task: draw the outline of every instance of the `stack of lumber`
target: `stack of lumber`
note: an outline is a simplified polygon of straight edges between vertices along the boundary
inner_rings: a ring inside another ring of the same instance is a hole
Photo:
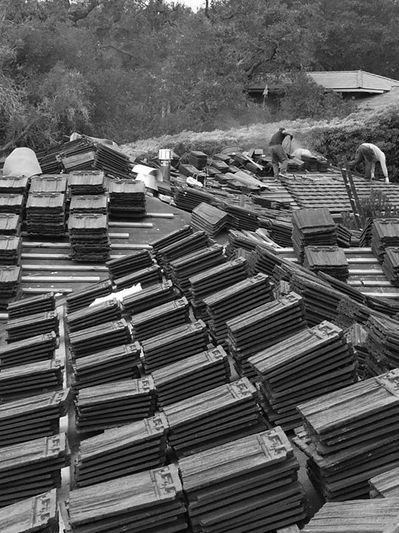
[[[374,219],[372,228],[371,247],[372,251],[381,262],[384,258],[385,249],[388,247],[399,247],[399,219],[394,218],[392,219]]]
[[[347,343],[343,330],[331,323],[326,321],[310,329],[303,330],[276,344],[258,353],[249,359],[249,364],[253,367],[260,382],[260,387],[265,403],[265,410],[270,422],[281,426],[286,430],[293,429],[301,424],[301,418],[296,408],[297,405],[332,391],[338,390],[357,381],[356,368],[353,352]]]
[[[302,298],[292,292],[276,300],[266,303],[234,318],[227,322],[228,335],[227,340],[229,350],[240,370],[241,374],[251,378],[255,377],[254,368],[247,362],[250,357],[298,331],[306,327]]]
[[[157,260],[168,272],[170,262],[191,253],[207,248],[210,243],[208,236],[203,231],[199,231],[162,248],[157,251]]]
[[[217,343],[223,343],[227,336],[227,321],[239,315],[257,307],[271,300],[272,296],[272,292],[268,276],[260,273],[253,277],[244,280],[204,298],[203,301],[206,307],[206,319],[212,336]]]
[[[59,323],[57,311],[46,311],[48,312],[43,312],[12,319],[8,321],[5,327],[7,334],[7,342],[9,343],[14,342],[53,331],[58,332]]]
[[[336,279],[346,282],[349,276],[349,265],[345,254],[342,249],[337,246],[306,246],[304,254],[304,266],[312,271],[316,273],[321,272],[328,274]]]
[[[91,327],[107,322],[120,320],[122,317],[122,310],[118,300],[116,298],[112,298],[101,303],[84,308],[67,314],[66,320],[70,332],[72,332]]]
[[[129,379],[80,389],[75,404],[77,428],[80,432],[96,432],[147,418],[153,415],[155,411],[156,398],[154,382],[150,376],[142,379]]]
[[[169,437],[169,442],[179,457],[189,455],[265,429],[265,423],[261,415],[257,400],[256,388],[245,378],[230,383],[222,385],[191,397],[163,407],[170,426]]]
[[[209,340],[206,325],[200,320],[196,322],[185,324],[156,335],[141,342],[144,356],[144,366],[147,372],[152,372],[162,367],[179,361],[202,351],[206,350]]]
[[[67,179],[65,175],[61,174],[56,175],[44,174],[45,175],[36,176],[32,177],[29,192],[32,193],[61,193],[65,194],[67,190]]]
[[[26,398],[0,404],[0,447],[10,446],[16,444],[29,441],[37,438],[55,435],[60,431],[59,422],[60,418],[66,415],[69,406],[71,393],[69,389],[66,390],[44,393]]]
[[[0,265],[16,265],[20,264],[22,246],[22,242],[21,237],[13,235],[4,235],[0,234]]]
[[[133,329],[133,338],[141,342],[152,337],[189,322],[189,305],[187,299],[184,297],[178,300],[174,300],[152,308],[138,314],[132,315],[131,322]]]
[[[39,335],[6,345],[0,346],[0,368],[3,369],[35,362],[51,359],[53,359],[57,343],[57,334],[53,331],[49,333]]]
[[[189,296],[190,288],[189,278],[194,275],[201,272],[224,263],[227,260],[223,254],[223,246],[218,244],[213,245],[194,252],[169,262],[169,274],[175,285],[187,296]]]
[[[312,208],[310,209],[302,209],[294,211],[292,215],[292,223],[293,227],[292,236],[292,241],[295,253],[301,265],[304,259],[304,248],[307,246],[331,246],[337,244],[336,226],[328,208]]]
[[[74,371],[74,387],[78,389],[126,379],[140,377],[140,372],[139,368],[141,347],[137,342],[132,344],[125,344],[108,349],[99,351],[93,354],[81,357],[75,360],[73,367]]]
[[[145,186],[143,182],[130,179],[128,180],[113,180],[109,183],[110,215],[113,218],[122,218],[125,220],[132,220],[144,217],[146,213],[146,209]]]
[[[122,302],[124,310],[127,314],[135,315],[173,300],[177,298],[179,294],[169,279],[163,283],[152,285],[137,292],[123,298]]]
[[[322,507],[301,531],[301,533],[335,533],[339,532],[352,533],[395,533],[398,519],[399,498],[390,498],[392,499],[359,500],[340,502],[327,502]]]
[[[112,279],[119,278],[142,269],[152,266],[153,262],[150,252],[147,250],[141,250],[131,254],[107,261],[106,265],[109,271],[110,276]]]
[[[227,383],[230,381],[230,367],[227,355],[221,346],[218,346],[210,350],[204,351],[153,371],[152,376],[154,380],[158,396],[158,402],[161,407],[177,402]]]
[[[399,338],[398,321],[390,318],[371,314],[367,324],[368,335],[366,342],[369,354],[366,360],[366,366],[370,372],[379,374],[387,371],[391,369],[399,367]]]
[[[178,229],[157,240],[150,243],[155,254],[158,259],[158,254],[160,250],[177,242],[193,234],[192,228],[188,224]]]
[[[0,213],[13,213],[19,215],[22,219],[22,215],[24,210],[26,199],[24,195],[15,193],[10,194],[2,193],[0,196]]]
[[[42,312],[55,311],[55,296],[53,292],[49,292],[40,295],[22,299],[14,302],[10,302],[7,309],[9,317],[9,319],[13,319]]]
[[[26,196],[27,191],[29,182],[29,178],[25,176],[2,176],[0,182],[0,195],[7,194],[20,194]]]
[[[15,213],[4,213],[0,212],[0,234],[2,235],[19,236],[21,229],[21,220],[19,215]]]
[[[83,440],[80,445],[79,452],[74,463],[74,476],[77,487],[82,487],[128,475],[158,467],[165,464],[167,444],[166,433],[169,426],[164,413],[159,413],[154,416],[137,422],[106,430],[100,435]]]
[[[184,187],[176,187],[174,194],[174,201],[177,207],[187,211],[191,211],[200,204],[203,203],[213,204],[215,200],[214,196],[207,192],[198,189],[182,186]],[[196,173],[198,174],[198,170]]]
[[[68,227],[71,250],[71,258],[76,261],[93,262],[102,262],[109,259],[110,251],[110,241],[108,233],[108,224],[107,215],[94,213],[80,213],[76,214],[71,214],[68,221]]]
[[[105,185],[105,177],[103,171],[91,171],[83,170],[81,171],[77,171],[71,172],[68,176],[68,185],[72,196],[73,195],[101,195],[106,192]]]
[[[107,214],[107,206],[108,208],[107,198],[105,194],[100,195],[73,195],[71,198],[69,210],[70,214],[81,213],[94,213]]]
[[[259,222],[257,213],[253,209],[248,208],[230,204],[226,204],[225,206],[226,212],[230,214],[231,225],[240,230],[244,230],[255,231],[259,226]]]
[[[200,170],[204,169],[207,165],[207,161],[208,157],[207,156],[204,152],[198,151],[190,151],[189,156],[189,164],[193,165],[196,169]]]
[[[396,369],[388,373],[362,381],[297,406],[303,418],[305,432],[301,433],[294,440],[309,458],[307,464],[309,477],[327,501],[367,497],[369,490],[368,480],[372,477],[397,466],[399,459],[399,437],[397,429],[399,416],[399,397],[397,389],[399,370]]]
[[[203,230],[212,238],[222,232],[228,225],[230,217],[226,212],[218,208],[205,203],[201,203],[192,211],[191,220],[191,225],[195,231]]]
[[[89,285],[81,290],[75,291],[71,294],[66,297],[66,306],[68,313],[78,310],[90,305],[95,299],[112,294],[112,281],[108,279],[101,282],[91,285]]]
[[[118,290],[129,288],[135,285],[140,284],[145,287],[162,282],[162,271],[160,266],[156,264],[150,266],[136,271],[123,276],[119,278],[114,278],[113,280]]]
[[[386,276],[391,283],[395,286],[399,286],[399,247],[387,247],[384,254],[383,259],[382,268]]]
[[[4,401],[8,401],[62,388],[63,380],[62,363],[58,360],[53,360],[49,361],[42,361],[20,365],[13,367],[4,368],[1,365],[0,380],[0,400]]]
[[[49,236],[50,235],[64,235],[65,231],[65,194],[56,192],[48,193],[30,192],[28,198],[26,206],[26,229],[29,234]]]
[[[265,533],[296,522],[306,517],[304,502],[304,492],[297,480],[298,463],[295,457],[290,443],[280,427],[242,438],[181,459],[179,463],[184,490],[188,500],[188,512],[193,532],[226,533]]]
[[[135,474],[77,489],[70,492],[69,511],[70,522],[74,533],[93,533],[119,531],[125,531],[131,533],[164,533],[187,530],[186,513],[178,471],[176,465],[170,465],[164,467]]]
[[[247,262],[244,258],[240,257],[232,260],[189,277],[190,289],[189,288],[193,306],[198,317],[204,314],[205,306],[203,299],[213,293],[219,291],[244,280],[247,278]]]
[[[61,434],[35,439],[30,441],[1,448],[0,461],[0,508],[61,486],[61,469],[68,464],[68,452],[65,434]]]
[[[71,351],[74,358],[82,357],[105,349],[114,347],[123,344],[127,344],[131,342],[131,336],[129,326],[125,319],[122,319],[117,321],[109,322],[72,332],[70,332],[69,336]]]
[[[101,169],[109,176],[119,178],[128,177],[130,170],[130,160],[127,155],[102,143],[97,143],[94,162],[94,168]]]
[[[369,481],[370,487],[370,498],[399,498],[399,466],[371,478]]]
[[[59,533],[58,510],[56,492],[55,488],[49,492],[43,493],[28,499],[24,499],[15,504],[4,507],[0,511],[0,530],[4,533],[32,533],[33,530],[36,533]]]

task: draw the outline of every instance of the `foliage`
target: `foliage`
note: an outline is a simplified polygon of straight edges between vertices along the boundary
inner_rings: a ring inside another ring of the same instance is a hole
[[[369,196],[359,199],[361,220],[363,225],[366,223],[367,219],[384,217],[389,218],[394,217],[394,218],[398,217],[399,213],[397,208],[391,204],[385,193],[377,189],[372,189]]]

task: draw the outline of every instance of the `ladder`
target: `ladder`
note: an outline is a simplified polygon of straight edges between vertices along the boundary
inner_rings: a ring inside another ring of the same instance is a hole
[[[360,211],[361,211],[359,199],[354,181],[346,159],[341,167],[341,172],[345,186],[352,209],[354,215],[354,219],[357,227],[357,229],[361,229],[362,223],[361,225]]]

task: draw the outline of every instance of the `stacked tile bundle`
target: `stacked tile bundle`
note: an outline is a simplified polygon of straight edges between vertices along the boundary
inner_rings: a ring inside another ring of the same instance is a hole
[[[292,225],[290,217],[282,217],[280,218],[271,218],[259,217],[259,224],[260,228],[264,228],[268,230],[273,241],[280,246],[284,247],[288,247],[292,246],[292,242],[291,238],[292,232]]]
[[[132,344],[125,344],[104,350],[88,355],[76,359],[73,365],[74,375],[73,386],[78,389],[131,378],[136,378],[140,377],[140,359],[141,347],[137,342]]]
[[[166,418],[161,412],[154,416],[137,422],[106,430],[100,435],[83,440],[80,445],[79,452],[74,463],[74,478],[77,487],[82,487],[162,466],[166,461],[167,440],[166,435],[168,424]]]
[[[367,324],[368,335],[366,343],[369,352],[365,362],[367,370],[373,375],[377,375],[399,366],[399,341],[398,324],[397,320],[382,316],[371,314]]]
[[[0,266],[0,310],[6,310],[8,305],[12,299],[15,299],[18,295],[20,288],[21,279],[22,271],[20,266]]]
[[[60,430],[59,423],[60,418],[66,415],[69,407],[71,396],[70,389],[66,390],[44,393],[26,398],[0,404],[0,447],[10,446],[16,444],[29,441],[37,438],[51,436],[58,434]]]
[[[5,235],[13,235],[18,236],[20,232],[20,223],[24,216],[29,180],[26,176],[16,177],[8,176],[6,177],[2,176],[0,182],[0,234]]]
[[[106,194],[100,195],[72,195],[69,208],[69,213],[73,214],[80,213],[94,213],[107,214],[108,210],[108,204]]]
[[[207,161],[208,159],[207,155],[203,152],[199,151],[190,151],[188,159],[189,159],[189,163],[195,167],[196,169],[200,170],[204,169],[207,165]]]
[[[122,317],[122,310],[118,300],[115,298],[106,300],[101,303],[84,308],[67,314],[66,319],[69,331],[73,332],[95,326],[107,322],[120,320]]]
[[[7,342],[9,343],[19,341],[31,337],[54,331],[58,334],[59,322],[57,311],[47,311],[8,320],[8,321],[5,327],[7,334]]]
[[[22,241],[20,236],[10,235],[0,235],[0,265],[19,265],[20,263],[22,247]]]
[[[170,269],[170,262],[208,247],[211,243],[207,235],[203,231],[199,231],[162,248],[156,252],[158,262],[168,273]]]
[[[195,231],[203,230],[211,237],[213,238],[223,231],[228,226],[230,218],[226,212],[216,207],[203,202],[193,209],[191,217],[191,225]]]
[[[63,236],[65,233],[65,193],[51,192],[30,192],[28,198],[26,206],[26,229],[29,234],[48,236]]]
[[[67,177],[63,174],[57,174],[53,175],[47,174],[32,177],[29,192],[32,193],[61,193],[65,194],[67,189]]]
[[[179,361],[202,351],[206,350],[209,340],[206,325],[200,320],[193,323],[188,323],[171,329],[141,342],[144,356],[144,367],[147,372],[152,372],[162,367]]]
[[[399,460],[399,436],[397,431],[399,416],[399,399],[397,393],[397,384],[399,380],[399,368],[385,374],[365,380],[297,406],[303,418],[305,431],[298,434],[294,441],[309,458],[307,463],[308,475],[327,501],[346,500],[356,498],[368,497],[369,489],[368,480],[373,476],[396,467]]]
[[[89,170],[82,170],[80,171],[74,171],[69,173],[68,178],[68,185],[72,196],[73,195],[101,195],[106,192],[104,172],[96,170],[91,171]]]
[[[43,172],[52,173],[56,173],[65,170],[73,169],[75,167],[90,168],[91,165],[94,159],[94,145],[89,139],[81,137],[77,139],[63,143],[48,150],[44,153],[38,154],[38,159]]]
[[[190,212],[191,211],[200,204],[203,203],[213,204],[215,200],[213,195],[204,191],[190,187],[176,187],[174,191],[174,201],[177,207]]]
[[[369,481],[370,487],[370,498],[399,498],[399,466],[371,478]]]
[[[82,433],[93,432],[99,432],[107,429],[143,419],[154,415],[156,403],[156,393],[154,383],[151,377],[147,377],[140,379],[127,379],[80,389],[75,402],[75,409],[77,429]]]
[[[63,367],[59,360],[54,359],[50,361],[42,361],[20,365],[14,367],[4,368],[1,365],[0,380],[0,400],[5,401],[9,401],[49,391],[61,389],[63,384]]]
[[[111,280],[108,279],[101,282],[91,285],[89,285],[81,290],[73,292],[66,297],[66,303],[67,313],[72,312],[90,305],[96,299],[101,297],[111,295],[113,286]]]
[[[205,307],[203,299],[213,293],[235,284],[246,279],[248,274],[247,271],[247,261],[240,257],[211,268],[189,277],[191,301],[196,315],[200,317],[204,315]]]
[[[239,368],[241,374],[253,379],[256,374],[253,367],[247,362],[250,357],[298,331],[306,327],[302,298],[291,292],[285,296],[257,307],[228,321],[227,326],[228,333],[227,342],[230,352]]]
[[[152,308],[135,315],[132,315],[131,320],[133,331],[133,338],[141,342],[164,332],[169,332],[172,328],[180,326],[190,321],[189,312],[189,305],[187,299],[184,297],[178,300],[174,300]]]
[[[208,247],[181,257],[169,262],[169,274],[175,285],[188,297],[190,292],[190,283],[189,278],[197,274],[224,263],[227,260],[223,254],[223,246],[216,244]]]
[[[163,283],[152,285],[137,292],[123,298],[122,302],[124,311],[131,315],[135,315],[150,309],[174,300],[178,298],[179,294],[169,279]]]
[[[255,308],[271,300],[272,298],[272,292],[268,276],[260,273],[255,276],[233,285],[204,298],[203,301],[206,307],[206,319],[213,339],[218,343],[223,343],[228,335],[227,325],[227,321],[245,312]]]
[[[0,510],[0,530],[4,533],[31,533],[33,524],[35,533],[59,533],[59,521],[56,490],[52,490],[27,499],[25,498],[17,503],[5,507]]]
[[[96,144],[96,148],[94,162],[94,168],[103,170],[108,176],[116,178],[123,178],[129,176],[130,168],[130,160],[128,156],[118,150],[114,149],[107,145],[100,142]]]
[[[242,207],[237,205],[226,204],[224,207],[230,216],[231,225],[237,229],[242,230],[256,231],[259,226],[259,222],[257,213],[251,208]]]
[[[162,282],[162,271],[160,265],[154,264],[150,266],[115,279],[113,280],[118,290],[126,289],[138,284],[141,284],[142,287],[146,287],[158,283]]]
[[[222,385],[191,397],[163,407],[163,409],[170,425],[169,442],[179,458],[188,455],[264,430],[266,426],[257,403],[257,393],[255,387],[245,378],[230,383]]]
[[[162,406],[168,405],[217,387],[230,381],[230,367],[227,355],[220,345],[215,348],[204,351],[184,359],[175,363],[170,364],[153,371],[152,376],[154,380],[157,392],[159,405]]]
[[[296,408],[297,405],[332,391],[339,390],[357,381],[356,366],[353,352],[347,343],[343,330],[326,321],[317,326],[299,332],[256,354],[249,359],[249,364],[253,367],[260,382],[260,388],[264,401],[264,408],[270,422],[281,426],[286,430],[293,429],[301,424],[301,418]]]
[[[385,250],[388,247],[399,247],[399,218],[393,218],[391,219],[374,219],[372,229],[371,244],[371,248],[376,257],[382,262],[384,258]]]
[[[30,441],[1,448],[0,461],[0,507],[8,506],[25,499],[61,486],[61,468],[67,466],[69,458],[65,434],[35,439]]]
[[[147,471],[81,488],[71,491],[69,502],[69,518],[74,533],[84,533],[120,531],[128,531],[132,533],[145,533],[187,531],[186,512],[178,470],[174,464],[164,467]]]
[[[0,212],[0,235],[18,236],[20,235],[21,227],[21,220],[19,215],[15,213],[4,213]]]
[[[14,302],[10,302],[7,309],[9,317],[9,319],[14,319],[23,317],[29,315],[36,314],[40,312],[44,312],[55,311],[55,296],[53,292],[49,292],[40,295],[22,299]]]
[[[74,358],[86,356],[104,349],[111,348],[123,344],[127,344],[131,342],[131,335],[129,326],[125,319],[122,319],[117,321],[109,322],[72,332],[70,332],[69,336],[71,351]]]
[[[323,506],[314,516],[305,527],[301,529],[301,533],[335,533],[339,532],[352,533],[395,533],[398,516],[399,497],[390,499],[383,499],[369,500],[365,499],[341,502],[327,502]]]
[[[46,360],[53,359],[56,347],[57,347],[57,335],[53,330],[52,332],[32,337],[6,345],[0,346],[0,368],[3,369],[35,362]]]
[[[328,274],[333,277],[345,282],[349,276],[349,267],[347,259],[342,249],[337,246],[306,246],[304,254],[304,266],[312,271],[316,273],[321,272]]]
[[[267,533],[299,521],[305,518],[304,492],[297,480],[298,463],[295,457],[290,443],[280,427],[239,439],[181,459],[179,464],[183,486],[188,502],[188,512],[193,532],[222,533]]]
[[[110,241],[108,233],[108,222],[107,215],[95,213],[78,213],[69,215],[68,224],[68,228],[71,250],[71,258],[76,261],[93,262],[102,262],[109,259],[110,251]]]
[[[26,199],[24,195],[15,193],[10,194],[6,194],[2,193],[4,194],[0,194],[0,213],[12,213],[18,215],[22,219],[26,202]]]
[[[348,248],[351,246],[352,234],[350,230],[343,225],[341,224],[337,224],[337,245],[343,248]]]
[[[29,178],[25,176],[2,176],[0,184],[0,195],[7,194],[20,194],[26,196],[28,188],[29,182]]]
[[[146,215],[146,207],[145,186],[143,182],[130,179],[126,180],[112,180],[109,184],[110,212],[110,217],[114,219],[121,218],[125,220],[134,220],[142,218]]]
[[[300,209],[293,212],[292,219],[293,230],[292,233],[292,241],[295,253],[301,265],[304,259],[304,248],[307,246],[333,246],[337,244],[336,226],[328,208],[312,208],[310,209]]]
[[[395,286],[399,286],[399,247],[387,247],[383,257],[382,268],[386,276],[391,283]]]
[[[116,279],[138,271],[148,267],[152,266],[153,262],[150,252],[147,250],[141,250],[131,254],[107,261],[106,264],[109,274],[112,279]]]
[[[185,224],[184,226],[151,243],[152,248],[158,260],[158,255],[160,250],[177,242],[185,238],[190,236],[193,232],[191,226]]]

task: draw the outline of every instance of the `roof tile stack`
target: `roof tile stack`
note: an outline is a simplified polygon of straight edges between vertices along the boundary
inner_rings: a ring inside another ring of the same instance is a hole
[[[140,379],[128,379],[80,389],[75,404],[77,430],[81,432],[97,432],[147,418],[153,415],[155,411],[156,397],[155,387],[151,376]]]
[[[122,309],[116,297],[105,301],[99,304],[90,306],[67,314],[66,321],[70,332],[72,332],[98,325],[107,322],[120,320],[122,317]]]
[[[395,286],[399,286],[399,247],[385,247],[385,253],[383,259],[382,268],[386,276],[391,283]]]
[[[178,291],[175,288],[170,280],[165,281],[165,282],[147,287],[133,294],[127,296],[122,300],[124,311],[132,315],[135,315],[168,302],[176,299],[179,295]]]
[[[16,302],[10,302],[7,309],[9,317],[9,319],[14,319],[29,315],[36,314],[40,312],[55,311],[55,296],[53,292],[49,292],[44,294],[43,294],[15,301]]]
[[[107,214],[107,210],[108,206],[107,202],[107,198],[105,194],[100,195],[72,195],[69,208],[69,212],[73,214],[78,213],[94,213]]]
[[[0,212],[0,235],[19,236],[21,229],[21,220],[19,215],[15,213],[4,213]]]
[[[278,528],[294,523],[306,517],[304,505],[304,492],[297,480],[298,463],[288,440],[280,428],[274,429],[242,438],[179,460],[184,491],[187,495],[189,518],[194,532],[221,533],[249,533],[274,531]]]
[[[207,391],[169,405],[164,406],[163,410],[167,417],[170,427],[169,442],[179,457],[189,455],[265,429],[265,424],[257,404],[257,391],[245,377],[229,384],[222,385]]]
[[[68,185],[72,195],[101,195],[106,193],[104,172],[100,171],[91,171],[84,170],[80,171],[73,171],[68,176]]]
[[[386,317],[371,314],[367,326],[368,334],[366,342],[369,354],[366,358],[366,367],[374,376],[387,371],[391,369],[399,367],[399,340],[398,323],[396,320]]]
[[[306,246],[304,254],[304,266],[316,273],[323,272],[342,281],[346,281],[349,276],[349,267],[347,259],[342,249],[336,246]]]
[[[167,419],[161,412],[154,416],[137,422],[106,430],[100,435],[86,439],[81,442],[78,454],[74,466],[74,476],[77,487],[82,487],[128,475],[160,466],[165,464],[167,444],[166,434],[168,427]]]
[[[179,361],[154,370],[152,374],[157,391],[159,405],[164,406],[191,397],[229,382],[230,380],[230,367],[227,355],[221,346],[219,346],[210,350],[204,351]]]
[[[195,231],[204,230],[209,236],[213,238],[224,230],[228,225],[230,218],[226,212],[214,206],[212,206],[206,203],[201,203],[192,211],[191,220],[191,225]]]
[[[26,195],[29,183],[29,178],[25,176],[2,176],[0,183],[0,194],[17,194]],[[32,181],[35,179],[37,178],[33,178]]]
[[[54,175],[48,174],[37,176],[32,177],[29,191],[32,193],[61,193],[65,194],[67,189],[67,177],[63,174]]]
[[[156,251],[158,263],[164,267],[169,272],[169,268],[170,262],[192,253],[208,247],[210,243],[208,236],[203,231],[199,231],[170,244]]]
[[[17,503],[5,507],[0,510],[0,530],[4,533],[14,533],[16,530],[19,533],[31,533],[34,526],[35,533],[59,533],[58,510],[56,498],[56,490],[54,489],[48,492],[40,494],[31,498],[21,500]]]
[[[62,236],[65,232],[65,193],[52,192],[48,193],[44,192],[30,192],[28,198],[26,206],[26,226],[28,234],[51,236],[57,235]]]
[[[92,285],[89,285],[81,290],[75,291],[71,294],[66,297],[66,304],[67,312],[73,312],[79,309],[81,309],[89,305],[96,299],[105,296],[112,294],[112,282],[108,279]]]
[[[312,208],[310,209],[301,209],[293,212],[292,219],[293,230],[292,235],[292,241],[295,253],[301,265],[304,259],[304,248],[307,246],[332,246],[337,244],[336,226],[328,208]]]
[[[0,235],[0,265],[16,265],[20,264],[21,253],[22,247],[22,242],[21,237],[13,235]]]
[[[123,344],[127,344],[131,342],[131,336],[129,326],[125,319],[109,322],[72,332],[70,332],[69,337],[71,350],[74,358],[82,357],[105,349],[114,347]]]
[[[122,218],[125,220],[132,220],[139,219],[145,216],[146,212],[146,207],[145,186],[143,182],[131,179],[129,180],[112,180],[109,185],[110,209],[110,216],[113,218]]]
[[[94,162],[94,168],[101,169],[109,176],[117,178],[121,178],[128,177],[130,170],[130,160],[127,155],[102,143],[97,143]]]
[[[74,533],[84,533],[120,531],[128,531],[132,533],[146,533],[184,531],[187,529],[185,504],[183,500],[181,483],[176,465],[172,465],[115,479],[75,490],[70,492],[69,514],[70,520]]]
[[[141,250],[131,254],[107,261],[106,265],[109,271],[110,277],[113,279],[122,277],[134,272],[136,272],[145,268],[152,266],[153,262],[150,252],[147,250]]]
[[[369,481],[370,487],[370,498],[399,498],[399,466],[371,478]]]
[[[141,284],[141,286],[145,287],[162,282],[162,271],[160,265],[154,264],[150,266],[123,276],[119,278],[114,279],[114,282],[118,290],[129,288],[137,284]]]
[[[393,219],[374,219],[372,228],[371,249],[381,263],[384,259],[385,249],[388,247],[399,247],[399,219],[395,218]]]
[[[232,225],[238,229],[243,230],[255,231],[259,226],[259,222],[257,213],[252,209],[235,205],[226,204],[225,208],[228,214],[230,214],[231,225]]]
[[[341,389],[357,381],[356,367],[353,352],[347,343],[342,329],[326,321],[319,325],[299,332],[251,357],[248,361],[254,369],[261,383],[260,387],[265,403],[265,409],[270,422],[280,425],[286,430],[293,429],[301,424],[301,418],[297,410],[296,405],[335,390]]]
[[[52,331],[48,333],[39,335],[6,345],[0,346],[0,368],[2,369],[50,359],[53,359],[57,343],[57,337],[56,332]]]
[[[160,250],[177,242],[193,234],[192,228],[188,224],[178,229],[157,240],[150,243],[158,259],[158,254]]]
[[[253,378],[256,374],[252,366],[248,363],[248,359],[256,353],[269,347],[306,326],[302,298],[293,292],[276,300],[266,303],[234,318],[227,322],[228,335],[227,342],[230,352],[243,375]]]
[[[23,194],[11,193],[10,194],[2,193],[0,196],[0,213],[13,213],[18,215],[21,217],[25,207],[26,199]]]
[[[303,418],[305,432],[293,440],[309,457],[307,464],[309,477],[327,501],[347,500],[355,498],[368,497],[369,489],[368,480],[373,476],[397,466],[399,459],[399,396],[398,392],[399,368],[391,372],[356,383],[350,386],[317,398],[297,407]]]
[[[184,187],[176,187],[174,194],[174,199],[176,206],[182,209],[187,211],[191,211],[200,204],[203,203],[213,204],[215,200],[212,194],[203,191],[198,189],[182,186]],[[188,171],[186,175],[191,175]],[[198,174],[198,172],[193,172]]]
[[[102,262],[109,259],[110,251],[110,241],[108,233],[108,224],[107,215],[94,213],[86,214],[79,213],[77,214],[70,214],[68,222],[68,229],[71,248],[71,258],[76,261],[93,262]]]
[[[8,321],[5,327],[7,334],[7,342],[9,343],[14,342],[38,335],[51,332],[52,331],[58,332],[59,321],[57,311],[47,311],[8,320]]]

